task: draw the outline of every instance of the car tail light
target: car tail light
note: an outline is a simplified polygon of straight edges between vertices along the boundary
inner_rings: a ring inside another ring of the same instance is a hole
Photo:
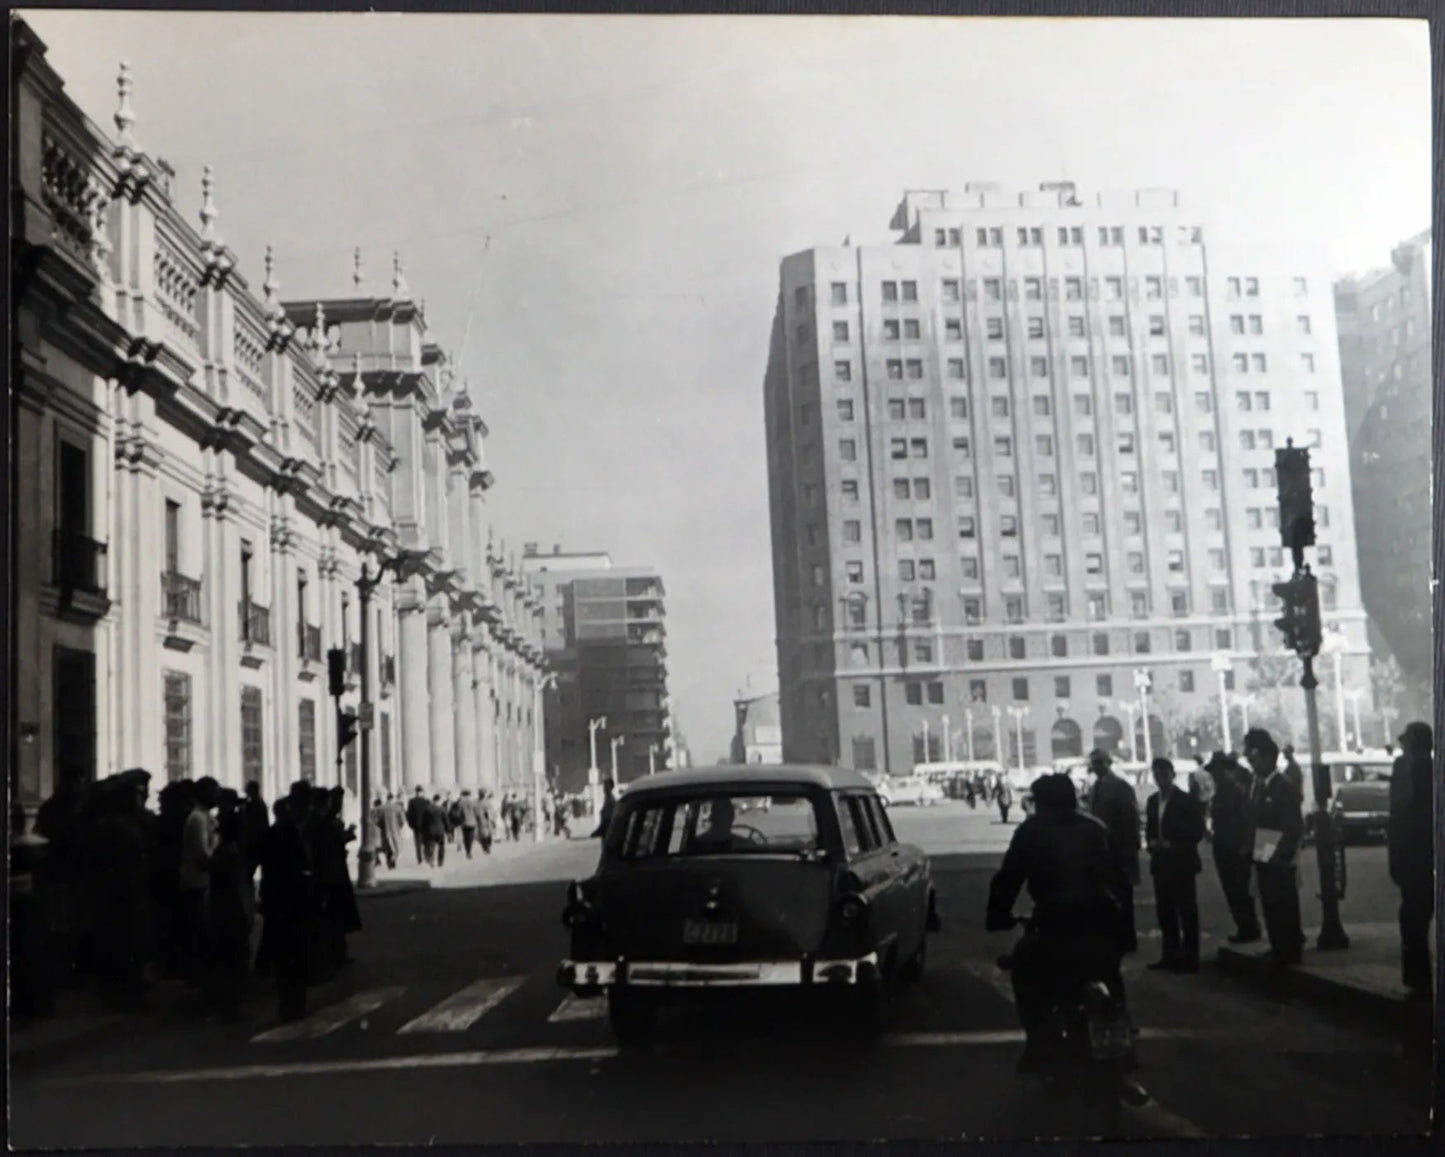
[[[838,901],[838,915],[840,920],[845,923],[852,924],[859,922],[867,913],[867,902],[862,896],[855,894],[846,894]]]

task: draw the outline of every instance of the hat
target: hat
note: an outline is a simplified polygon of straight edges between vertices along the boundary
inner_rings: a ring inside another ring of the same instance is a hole
[[[1399,737],[1402,748],[1413,750],[1430,750],[1433,746],[1433,732],[1429,724],[1418,721],[1407,725]]]
[[[121,772],[112,777],[118,787],[126,787],[138,790],[148,790],[149,782],[152,778],[151,773],[141,768],[132,768]]]

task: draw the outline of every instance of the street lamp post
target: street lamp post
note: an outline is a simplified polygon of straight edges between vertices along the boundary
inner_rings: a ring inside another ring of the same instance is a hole
[[[534,704],[533,719],[534,741],[533,774],[533,796],[534,842],[541,843],[544,837],[542,815],[542,785],[545,778],[545,755],[543,717],[543,697],[546,687],[555,685],[557,676],[554,671],[534,681]]]
[[[1145,763],[1152,765],[1152,741],[1150,723],[1148,711],[1148,694],[1151,684],[1151,676],[1147,669],[1141,668],[1134,671],[1134,682],[1140,698],[1141,729],[1143,734]]]
[[[967,708],[964,713],[966,726],[965,738],[966,736],[966,749],[968,760],[973,763],[975,757],[974,754],[973,715],[972,708]]]
[[[1217,675],[1220,705],[1221,739],[1221,751],[1229,751],[1231,745],[1227,693],[1227,677],[1233,668],[1231,657],[1223,651],[1214,655],[1210,665]]]
[[[1360,750],[1364,750],[1364,741],[1361,727],[1360,704],[1364,693],[1363,689],[1354,689],[1347,692],[1347,697],[1351,703],[1354,727],[1353,742]]]
[[[926,763],[929,762],[930,753],[929,742],[929,727],[926,717],[922,722],[923,748],[923,757],[922,762]]]
[[[1241,727],[1242,733],[1247,733],[1249,729],[1249,711],[1250,699],[1247,694],[1242,693],[1235,696],[1235,701],[1241,712]]]
[[[1342,752],[1346,748],[1345,737],[1346,722],[1345,709],[1345,700],[1343,682],[1343,659],[1348,643],[1342,630],[1337,627],[1328,634],[1325,648],[1331,652],[1334,662],[1336,710],[1337,716],[1337,735],[1339,748]]]
[[[614,789],[619,788],[621,783],[617,760],[617,749],[625,744],[626,740],[625,735],[620,735],[610,739],[611,751],[611,772],[614,782]]]
[[[1119,701],[1118,706],[1125,713],[1128,724],[1128,735],[1130,758],[1130,762],[1137,762],[1138,758],[1137,739],[1135,724],[1135,718],[1138,708],[1134,703],[1126,699]]]
[[[950,718],[945,713],[942,717],[943,733],[944,757],[945,763],[952,763],[952,738],[950,728]]]
[[[993,737],[995,749],[995,758],[1002,764],[1006,762],[1006,756],[1001,733],[1001,710],[996,704],[989,706],[993,724]]]
[[[656,760],[657,744],[654,742],[648,746],[649,776],[656,775]]]
[[[361,651],[359,679],[360,706],[358,710],[361,838],[357,861],[357,887],[364,889],[374,886],[377,852],[370,817],[372,805],[371,758],[371,737],[374,708],[370,700],[369,651],[370,599],[374,590],[383,580],[388,566],[398,565],[401,559],[381,560],[376,575],[371,577],[365,558],[357,582],[359,601],[360,627],[358,643]]]
[[[607,723],[606,716],[589,719],[589,746],[590,752],[589,785],[594,815],[600,814],[601,802],[600,774],[597,761],[597,746],[596,739],[598,730],[605,729]]]
[[[1024,769],[1024,748],[1022,722],[1028,714],[1027,708],[1010,705],[1008,711],[1015,724],[1015,731],[1017,747],[1017,767],[1021,773]]]

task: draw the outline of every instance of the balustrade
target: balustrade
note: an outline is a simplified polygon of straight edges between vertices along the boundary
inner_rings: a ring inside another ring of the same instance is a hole
[[[177,338],[182,348],[198,353],[200,329],[196,312],[199,290],[199,280],[189,271],[183,258],[166,242],[157,237],[153,261],[154,278],[157,297],[169,333]]]
[[[81,533],[61,528],[54,531],[54,568],[55,584],[64,591],[103,593],[106,588],[105,562],[108,546]]]
[[[319,626],[307,623],[302,623],[299,628],[299,656],[303,661],[320,663],[322,655],[322,649],[321,630]]]
[[[202,624],[202,581],[174,571],[166,571],[161,573],[163,613],[164,617],[197,625]]]
[[[246,643],[269,647],[271,643],[270,620],[270,608],[248,601],[243,601],[239,604],[240,616],[241,640]]]

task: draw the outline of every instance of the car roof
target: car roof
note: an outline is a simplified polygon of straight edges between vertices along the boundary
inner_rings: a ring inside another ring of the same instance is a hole
[[[746,787],[755,786],[814,787],[832,790],[853,789],[873,790],[873,785],[861,774],[853,769],[820,765],[781,764],[777,765],[746,764],[716,766],[663,772],[626,783],[625,796],[628,800],[671,791],[696,787]]]

